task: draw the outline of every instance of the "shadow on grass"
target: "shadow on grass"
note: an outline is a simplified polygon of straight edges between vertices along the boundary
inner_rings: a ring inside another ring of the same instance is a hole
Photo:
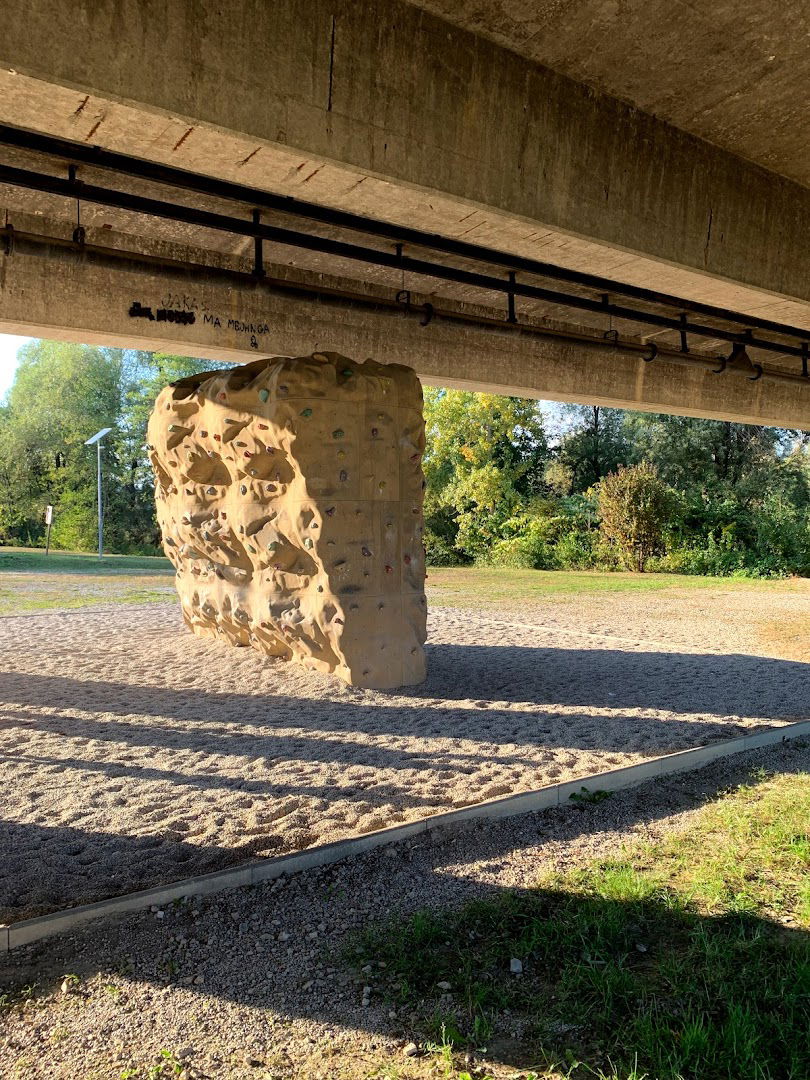
[[[617,864],[590,875],[576,891],[549,888],[507,893],[442,913],[421,912],[404,921],[367,930],[349,952],[355,964],[376,966],[382,992],[398,1007],[417,1014],[429,1039],[461,1049],[487,1049],[487,1057],[516,1068],[543,1069],[562,1064],[565,1075],[639,1077],[672,1080],[684,1078],[802,1080],[810,1075],[809,1009],[810,981],[810,933],[787,929],[748,913],[709,918],[697,912],[677,894],[650,885],[630,867]]]

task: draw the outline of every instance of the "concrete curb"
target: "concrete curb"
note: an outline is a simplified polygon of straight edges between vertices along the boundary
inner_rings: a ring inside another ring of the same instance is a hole
[[[25,945],[71,930],[95,919],[165,904],[190,895],[208,895],[229,889],[254,884],[317,867],[325,866],[378,847],[438,828],[478,819],[496,819],[538,811],[563,804],[584,787],[589,790],[614,791],[635,786],[656,776],[668,776],[696,769],[720,758],[810,735],[810,719],[755,734],[674,753],[610,771],[588,775],[569,781],[472,805],[275,858],[253,860],[236,867],[188,878],[165,885],[63,910],[0,927],[0,955]]]

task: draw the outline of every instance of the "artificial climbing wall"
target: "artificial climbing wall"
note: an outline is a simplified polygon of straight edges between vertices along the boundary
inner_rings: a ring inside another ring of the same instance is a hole
[[[318,353],[310,357],[266,359],[225,371],[197,375],[166,387],[159,396],[149,423],[148,444],[156,479],[157,512],[166,552],[177,570],[176,582],[185,621],[193,633],[256,649],[337,676],[353,685],[382,688],[419,683],[425,676],[426,599],[422,525],[424,424],[421,385],[411,368]]]

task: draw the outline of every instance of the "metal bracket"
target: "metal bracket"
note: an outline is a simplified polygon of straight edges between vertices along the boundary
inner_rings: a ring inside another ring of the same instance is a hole
[[[682,353],[688,353],[689,351],[686,328],[687,326],[687,317],[686,313],[681,313],[680,318],[681,327],[680,332],[680,348]]]
[[[76,210],[77,214],[76,225],[73,231],[72,236],[73,242],[79,245],[84,245],[86,240],[86,230],[81,224],[80,212],[81,208],[80,200],[77,194],[76,201]],[[79,187],[80,183],[77,179],[76,166],[71,163],[68,167],[69,182]]]
[[[515,293],[511,291],[507,293],[508,309],[507,322],[514,325],[517,321],[515,309]],[[510,285],[514,286],[516,282],[516,273],[511,271],[508,274],[508,278]]]
[[[265,275],[263,260],[263,240],[259,235],[254,238],[254,264],[252,274],[257,278],[263,278]],[[255,208],[252,212],[252,217],[253,223],[257,226],[261,224],[261,211]]]
[[[642,359],[645,363],[649,363],[656,359],[658,352],[658,346],[654,343],[649,343],[648,346],[650,350],[650,355],[646,356],[642,355]]]

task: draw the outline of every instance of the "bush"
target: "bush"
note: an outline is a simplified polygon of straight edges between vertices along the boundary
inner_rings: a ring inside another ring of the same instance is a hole
[[[649,557],[663,550],[665,530],[671,526],[676,504],[675,492],[659,478],[656,467],[646,462],[635,466],[622,467],[602,480],[598,490],[600,525],[604,538],[616,546],[627,569],[643,572]]]

